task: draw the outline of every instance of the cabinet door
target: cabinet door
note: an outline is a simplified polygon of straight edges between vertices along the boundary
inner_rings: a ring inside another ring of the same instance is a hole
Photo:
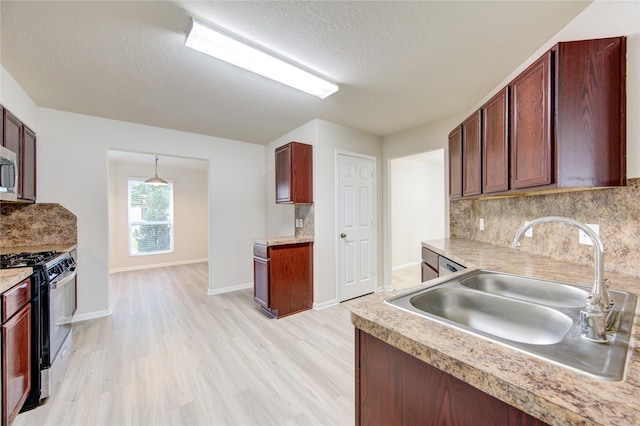
[[[594,187],[626,184],[626,54],[626,38],[621,37],[558,43],[555,67],[556,101],[557,184],[563,187]]]
[[[462,194],[462,134],[461,127],[459,126],[449,134],[449,194],[450,198],[460,198]]]
[[[15,153],[19,156],[20,152],[20,146],[22,135],[22,123],[15,116],[5,109],[4,112],[4,146],[11,151]]]
[[[481,195],[482,185],[481,137],[481,111],[479,110],[462,123],[462,135],[463,157],[462,167],[463,175],[463,196]]]
[[[493,193],[509,190],[509,176],[508,119],[508,86],[497,94],[482,107],[482,155],[483,193]]]
[[[270,308],[270,299],[269,295],[270,293],[269,289],[270,285],[269,274],[270,274],[269,261],[268,259],[263,259],[254,257],[254,300],[264,307],[266,308]]]
[[[529,67],[511,83],[511,186],[515,189],[551,184],[553,180],[553,152],[551,128],[552,118],[552,91],[551,78],[552,52],[550,51]]]
[[[269,273],[270,283],[270,309],[277,311],[278,318],[312,308],[313,288],[313,251],[311,242],[280,246],[270,247],[270,269]]]
[[[422,261],[421,268],[421,282],[424,282],[438,277],[439,275],[438,271],[437,270],[433,270],[430,266],[423,262]]]
[[[22,199],[36,202],[36,136],[34,132],[24,125],[23,130],[23,142],[22,140],[20,179],[22,183]]]
[[[21,310],[2,326],[2,376],[3,424],[11,424],[19,412],[31,389],[31,306],[27,303]]]
[[[283,203],[292,202],[291,192],[292,162],[291,158],[292,152],[290,143],[276,149],[275,154],[275,166],[276,188],[276,203]]]

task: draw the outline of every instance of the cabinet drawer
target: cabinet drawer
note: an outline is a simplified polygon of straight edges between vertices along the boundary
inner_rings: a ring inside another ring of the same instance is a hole
[[[30,278],[28,278],[1,295],[2,302],[2,324],[6,321],[22,308],[31,298],[31,293]]]
[[[439,266],[438,265],[439,255],[436,253],[424,247],[422,247],[422,258],[424,262],[432,268],[432,269],[437,271]]]

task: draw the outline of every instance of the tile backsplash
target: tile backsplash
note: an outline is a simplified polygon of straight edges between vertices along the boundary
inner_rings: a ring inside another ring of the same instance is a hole
[[[640,277],[640,178],[626,180],[628,186],[549,194],[478,200],[455,200],[450,202],[450,238],[462,238],[486,242],[501,246],[509,247],[517,231],[526,221],[545,216],[564,216],[589,224],[598,224],[600,237],[605,248],[605,270],[617,272]],[[533,227],[533,238],[521,237],[522,250],[579,264],[593,266],[594,248],[589,245],[578,244],[578,228],[560,223],[545,223]],[[479,230],[479,220],[484,219],[484,231]]]
[[[303,227],[301,228],[295,227],[295,236],[314,237],[314,204],[295,204],[295,220],[303,220]]]
[[[72,244],[77,243],[77,219],[75,215],[61,205],[52,203],[21,204],[17,203],[0,203],[0,247],[37,246],[45,245]]]

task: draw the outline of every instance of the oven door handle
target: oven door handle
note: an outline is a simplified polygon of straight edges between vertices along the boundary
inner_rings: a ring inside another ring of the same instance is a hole
[[[77,270],[74,270],[71,274],[66,276],[59,281],[54,282],[50,285],[50,289],[56,289],[62,287],[70,282],[75,278],[77,274]]]

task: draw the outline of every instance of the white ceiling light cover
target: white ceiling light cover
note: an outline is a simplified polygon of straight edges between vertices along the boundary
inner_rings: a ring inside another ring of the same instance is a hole
[[[303,70],[241,42],[218,30],[195,19],[192,19],[192,25],[185,42],[186,46],[242,68],[269,78],[307,93],[323,99],[339,90],[338,85],[320,78]]]

